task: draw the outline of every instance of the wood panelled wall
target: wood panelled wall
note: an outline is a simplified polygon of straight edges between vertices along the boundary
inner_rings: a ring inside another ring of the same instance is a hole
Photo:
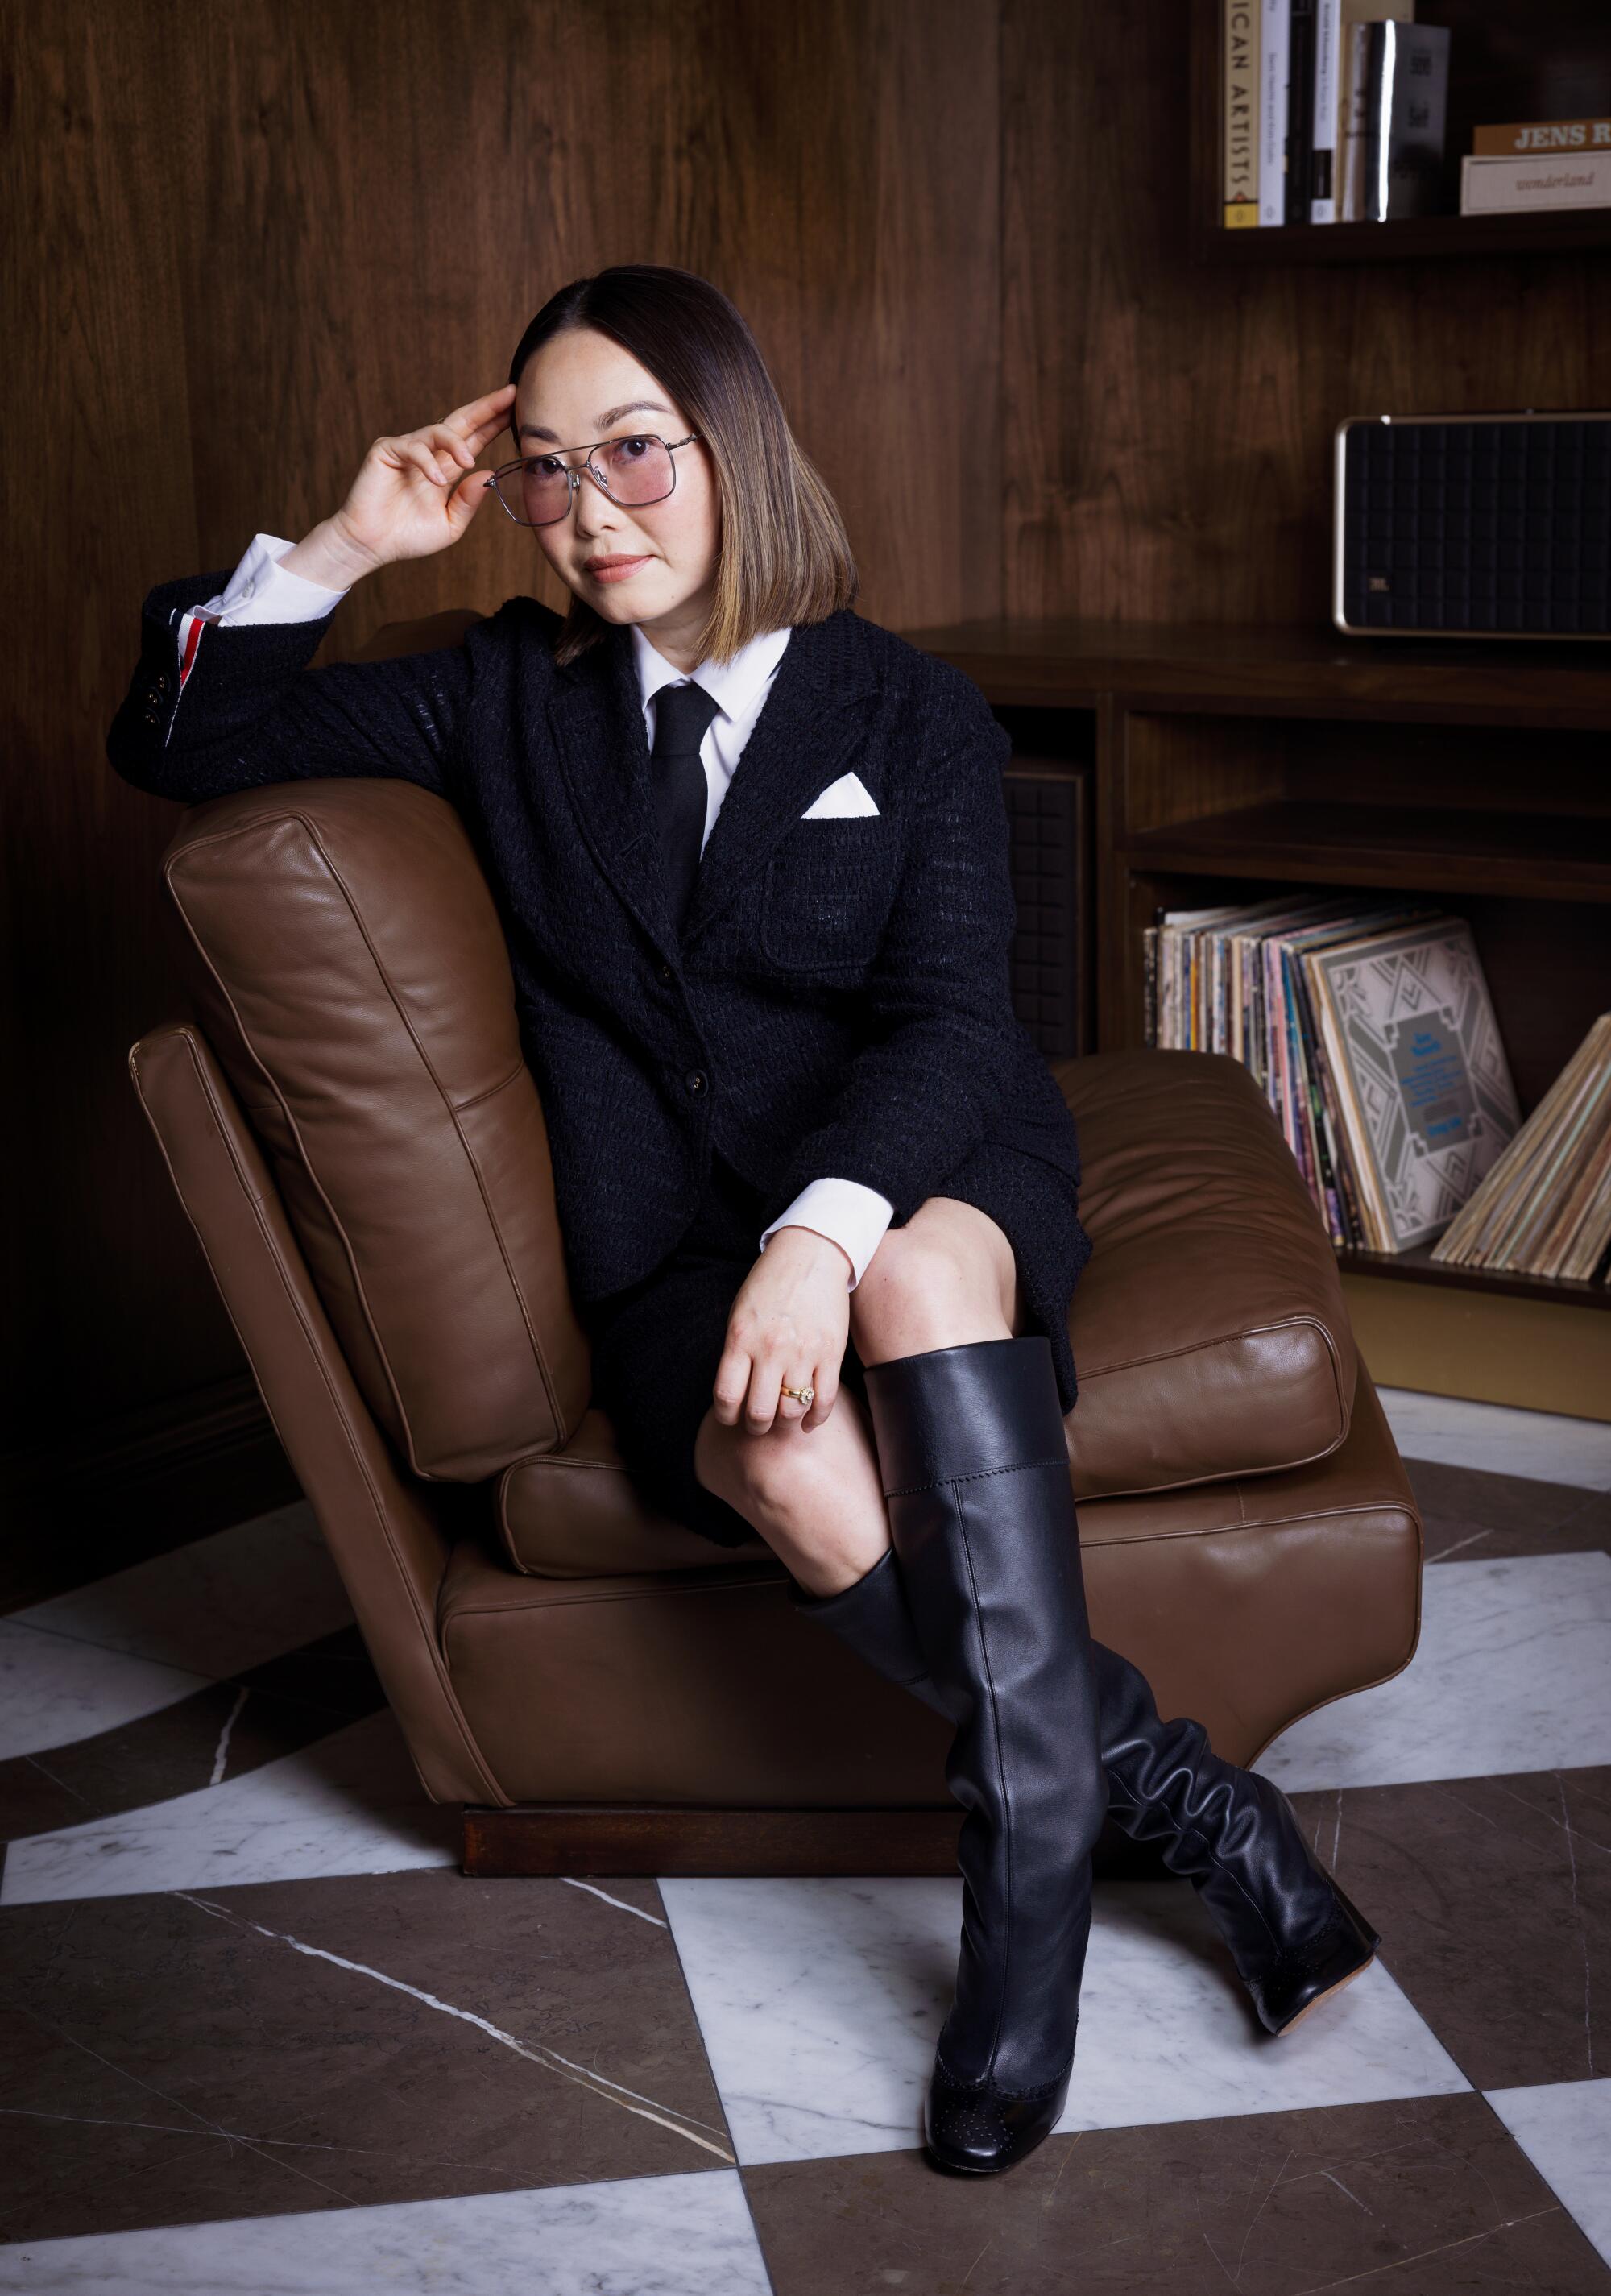
[[[154,0],[5,0],[4,12],[8,611],[4,853],[11,920],[9,1440],[25,1452],[93,1450],[239,1376],[241,1361],[132,1092],[125,1058],[141,1032],[183,1009],[156,863],[177,815],[112,775],[102,744],[135,663],[140,598],[153,581],[231,565],[258,527],[296,537],[336,504],[372,437],[412,426],[500,381],[527,319],[563,281],[617,260],[672,261],[716,280],[750,319],[800,437],[842,503],[863,568],[862,611],[896,628],[996,614],[1324,620],[1331,427],[1355,411],[1607,404],[1604,264],[1590,256],[1225,273],[1185,256],[1186,0],[244,0],[200,12]],[[550,580],[529,539],[488,509],[458,551],[382,573],[342,607],[326,652],[349,652],[380,621],[466,602],[481,610]]]
[[[1002,611],[1133,620],[1278,621],[1329,627],[1331,434],[1345,414],[1611,406],[1611,317],[1604,253],[1231,268],[1189,260],[1185,239],[1188,17],[1218,0],[1030,5],[1007,0],[1002,10],[1002,408],[1008,454],[1002,540]],[[1417,14],[1456,28],[1467,7],[1501,13],[1491,0],[1421,0]],[[1526,0],[1505,0],[1503,11],[1525,41]]]

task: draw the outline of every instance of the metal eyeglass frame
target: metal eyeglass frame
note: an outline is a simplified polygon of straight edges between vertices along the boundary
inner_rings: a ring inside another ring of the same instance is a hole
[[[533,521],[519,518],[505,501],[499,482],[504,475],[519,471],[529,456],[526,455],[498,467],[489,475],[492,490],[511,521],[534,530],[540,525],[561,522],[570,512],[585,472],[592,475],[604,496],[622,507],[635,508],[668,499],[676,484],[676,464],[672,461],[672,485],[660,496],[627,503],[614,496],[602,474],[592,462],[593,453],[601,445],[621,443],[634,439],[655,440],[673,456],[676,448],[698,440],[701,435],[694,432],[677,441],[667,441],[656,433],[633,432],[591,443],[585,449],[578,447],[552,450],[557,453],[583,451],[585,458],[581,467],[562,466],[570,483],[566,509],[549,521]]]

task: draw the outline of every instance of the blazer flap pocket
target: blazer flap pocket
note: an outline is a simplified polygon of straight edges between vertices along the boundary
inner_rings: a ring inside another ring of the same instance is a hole
[[[876,814],[801,818],[776,846],[767,867],[761,917],[761,947],[773,962],[792,971],[866,964],[875,953],[898,881],[900,840],[890,816]]]

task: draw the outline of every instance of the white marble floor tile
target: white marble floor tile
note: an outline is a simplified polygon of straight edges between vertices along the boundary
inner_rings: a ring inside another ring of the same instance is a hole
[[[1611,2265],[1611,2078],[1486,2091],[1486,2098],[1535,2167],[1607,2263]]]
[[[349,1625],[352,1611],[309,1506],[301,1500],[130,1566],[95,1582],[12,1614],[12,1623],[191,1671],[211,1679],[225,1678]]]
[[[0,1883],[0,1906],[455,1865],[459,1862],[460,1812],[427,1802],[393,1717],[385,1710],[337,1732],[305,1750],[218,1784],[117,1816],[18,1840],[9,1847]]]
[[[1378,1390],[1402,1455],[1508,1475],[1603,1491],[1611,1490],[1611,1423],[1519,1409],[1393,1388]]]
[[[770,2285],[740,2178],[731,2169],[706,2172],[597,2182],[583,2185],[215,2222],[0,2247],[0,2291],[70,2292],[70,2296],[767,2296]]]
[[[917,2147],[934,2046],[954,1988],[961,1915],[961,1879],[676,1879],[659,1885],[740,2163],[811,2159]],[[1060,2130],[1068,2131],[1465,2091],[1469,2084],[1379,1963],[1281,2041],[1264,2034],[1188,1883],[1100,1883],[1083,1989],[1076,2066]]]
[[[1552,1555],[1441,1563],[1424,1572],[1420,1642],[1408,1667],[1385,1683],[1323,1705],[1284,1731],[1252,1766],[1289,1792],[1419,1782],[1611,1763],[1611,1555],[1598,1550]]]
[[[151,1660],[102,1649],[0,1619],[0,1760],[42,1752],[142,1718],[209,1686],[207,1678]]]

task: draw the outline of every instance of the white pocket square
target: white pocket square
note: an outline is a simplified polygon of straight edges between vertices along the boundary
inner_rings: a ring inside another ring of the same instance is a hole
[[[857,775],[850,770],[822,791],[802,816],[803,819],[879,815],[879,809]]]

